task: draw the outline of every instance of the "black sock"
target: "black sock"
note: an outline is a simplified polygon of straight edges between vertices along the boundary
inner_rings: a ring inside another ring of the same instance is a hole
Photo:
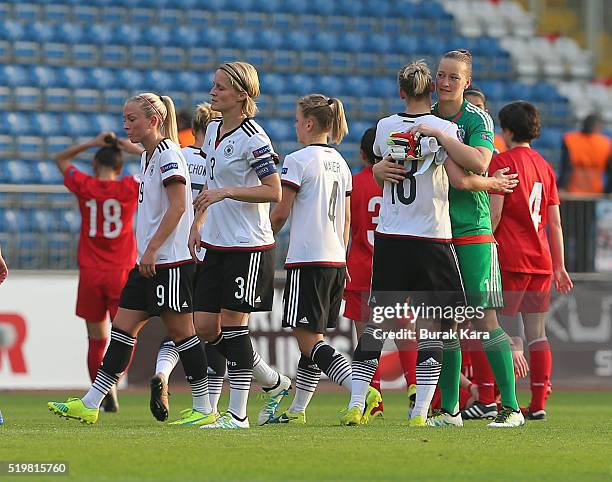
[[[111,331],[111,340],[92,386],[105,396],[111,388],[119,379],[128,366],[131,358],[136,341],[136,339],[126,332],[112,326]]]
[[[228,375],[230,386],[230,399],[228,411],[238,420],[244,420],[247,415],[246,411],[249,391],[251,383],[253,370],[253,350],[248,327],[242,326],[232,326],[230,327],[222,327],[223,336],[226,353],[228,371]]]
[[[385,339],[379,339],[374,336],[375,330],[380,329],[374,325],[368,325],[360,338],[354,353],[352,365],[352,380],[365,382],[369,385],[376,371]]]
[[[345,387],[350,390],[351,382],[351,366],[343,355],[335,350],[332,346],[321,340],[314,345],[310,357],[329,378],[336,383]]]
[[[191,387],[193,403],[191,408],[204,412],[210,412],[210,404],[208,400],[208,391],[207,362],[205,353],[197,334],[190,337],[174,343],[178,352],[186,375],[186,378]]]

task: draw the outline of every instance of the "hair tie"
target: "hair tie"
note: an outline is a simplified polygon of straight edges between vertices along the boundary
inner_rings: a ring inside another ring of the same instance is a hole
[[[332,98],[328,98],[327,104],[331,106],[334,102],[334,99]]]

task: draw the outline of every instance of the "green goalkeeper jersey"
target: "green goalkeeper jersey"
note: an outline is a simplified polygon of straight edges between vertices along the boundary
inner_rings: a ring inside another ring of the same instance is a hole
[[[487,191],[477,192],[456,189],[450,186],[449,191],[449,207],[453,238],[475,237],[472,242],[485,242],[491,240],[492,231],[490,215],[489,197]],[[494,152],[494,127],[492,117],[483,110],[464,100],[459,112],[448,118],[439,114],[437,102],[432,108],[432,114],[454,123],[458,125],[460,138],[466,144],[473,147],[484,147]]]

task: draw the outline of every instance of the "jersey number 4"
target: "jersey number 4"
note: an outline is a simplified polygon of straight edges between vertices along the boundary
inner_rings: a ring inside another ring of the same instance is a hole
[[[121,218],[122,211],[120,203],[115,199],[106,199],[102,204],[102,212],[103,216],[102,233],[104,238],[111,239],[117,238],[120,235],[123,225]],[[89,229],[88,236],[92,238],[96,237],[97,233],[97,215],[98,205],[96,199],[91,199],[86,202],[85,205],[90,211]]]
[[[396,197],[401,204],[408,205],[414,202],[416,198],[416,186],[417,184],[414,175],[417,171],[418,167],[418,160],[412,160],[410,170],[406,172],[406,176],[404,181],[400,183],[391,185],[391,200],[392,204],[396,204]],[[399,163],[404,166],[404,160]],[[408,188],[408,194],[406,197],[406,188]]]
[[[536,232],[538,231],[538,227],[541,222],[542,217],[540,213],[541,209],[542,194],[543,188],[543,184],[540,182],[535,182],[530,195],[529,200],[529,207],[532,221]]]

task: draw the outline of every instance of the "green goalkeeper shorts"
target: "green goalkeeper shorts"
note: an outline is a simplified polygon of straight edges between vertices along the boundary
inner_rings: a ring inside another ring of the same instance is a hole
[[[480,243],[476,244],[461,244],[455,245],[467,300],[470,306],[488,308],[500,308],[504,307],[502,291],[501,277],[496,247],[496,243]]]

